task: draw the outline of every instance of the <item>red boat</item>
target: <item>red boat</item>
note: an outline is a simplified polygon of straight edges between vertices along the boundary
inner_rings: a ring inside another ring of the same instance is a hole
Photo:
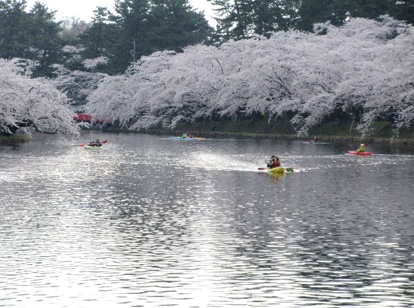
[[[362,152],[352,151],[348,151],[348,154],[353,154],[358,155],[367,156],[371,155],[371,152]]]
[[[90,123],[92,119],[92,116],[88,114],[78,113],[72,118],[76,121],[79,122],[88,122]]]
[[[85,122],[92,123],[92,116],[88,114],[80,113],[76,113],[73,118],[76,122]],[[95,118],[93,122],[96,124],[100,124],[104,123],[104,120],[102,119],[97,119]]]

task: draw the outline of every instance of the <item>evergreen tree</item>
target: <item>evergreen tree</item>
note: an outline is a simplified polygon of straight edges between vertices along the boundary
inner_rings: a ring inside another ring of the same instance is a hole
[[[256,34],[265,35],[271,32],[286,30],[292,28],[297,18],[297,13],[301,0],[213,0],[209,0],[215,8],[214,10],[218,16],[216,19],[217,23],[217,34],[221,41],[226,41],[232,38],[236,40],[249,38]]]
[[[119,41],[117,39],[120,35],[119,27],[115,24],[110,22],[110,13],[106,7],[98,7],[94,12],[95,14],[92,20],[92,25],[79,36],[79,42],[85,48],[81,55],[85,59],[92,59],[102,57],[112,58],[116,51],[117,50]],[[110,65],[98,69],[103,72],[110,73],[116,73],[120,71],[119,69]]]
[[[58,57],[61,47],[61,41],[58,34],[61,31],[60,22],[55,22],[55,12],[49,11],[45,5],[37,2],[30,11],[29,14],[29,18],[26,26],[28,32],[27,45],[30,47],[26,53],[26,58],[38,61],[38,66],[35,75],[48,75],[50,72],[50,65],[58,61]]]
[[[300,19],[296,27],[301,30],[312,31],[314,23],[321,23],[329,21],[335,26],[339,26],[343,24],[348,16],[347,13],[349,11],[349,7],[347,4],[348,1],[344,2],[341,0],[302,0],[302,3],[300,7],[299,12]]]
[[[108,12],[107,8],[102,7],[98,7],[94,12],[95,13],[91,27],[80,37],[82,38],[88,38],[88,40],[83,41],[85,47],[87,48],[86,55],[88,57],[94,58],[102,55],[105,51],[105,43],[108,38],[109,33],[105,30],[110,27],[108,23],[109,12]]]
[[[256,34],[265,35],[266,33],[278,31],[285,31],[292,28],[297,17],[297,10],[300,5],[301,0],[280,0],[276,1],[272,0],[256,0],[251,2],[252,21],[254,26],[254,33]]]
[[[60,40],[58,34],[61,30],[59,23],[54,21],[54,12],[48,10],[46,6],[37,2],[28,14],[25,10],[26,8],[26,1],[7,0],[5,1],[0,1],[0,56],[7,59],[16,58],[23,58],[33,60],[37,62],[37,68],[34,72],[35,76],[43,76],[49,74],[49,66],[57,61],[57,57],[60,49]]]
[[[396,1],[384,0],[366,0],[362,1],[356,0],[350,0],[345,3],[349,4],[347,8],[349,17],[353,18],[358,17],[370,19],[374,19],[381,15],[389,14],[391,6],[395,5]],[[344,2],[343,0],[340,2]],[[345,5],[342,6],[346,7]]]
[[[240,39],[246,39],[252,34],[248,32],[248,25],[252,23],[251,20],[251,7],[250,3],[246,0],[209,0],[215,8],[214,10],[217,16],[216,21],[217,21],[216,34],[221,42],[231,39],[239,40]]]
[[[149,19],[149,40],[152,51],[169,50],[181,51],[185,46],[206,42],[212,30],[203,14],[195,12],[193,8],[189,5],[188,0],[154,0]]]
[[[237,40],[252,37],[254,34],[265,35],[269,33],[293,28],[306,31],[313,31],[313,27],[315,23],[323,23],[328,21],[333,25],[338,26],[342,25],[351,18],[359,17],[364,18],[374,19],[386,14],[409,23],[414,23],[414,0],[394,1],[396,0],[367,0],[363,1],[357,0],[208,0],[215,7],[217,26],[215,40],[222,42],[231,39]]]
[[[343,25],[348,19],[358,17],[362,18],[375,19],[382,15],[386,15],[387,14],[397,19],[406,21],[409,23],[414,23],[414,0],[397,1],[393,0],[367,0],[363,1],[357,0],[303,0],[299,10],[300,20],[297,25],[298,30],[312,31],[314,23],[323,23],[328,21],[335,26]]]
[[[27,5],[25,0],[21,1],[11,0],[6,0],[4,1],[0,1],[0,57],[8,59],[19,57],[25,57],[25,52],[27,49],[27,32],[25,31],[25,27],[28,17],[25,11]]]
[[[398,0],[400,1],[396,1],[396,2],[392,1],[395,5],[392,6],[390,10],[390,15],[396,19],[405,21],[410,24],[414,25],[414,0]]]
[[[117,47],[111,59],[114,66],[119,68],[119,72],[123,71],[128,66],[143,55],[149,55],[153,50],[150,45],[149,40],[148,18],[151,6],[149,0],[115,0],[115,8],[116,14],[111,17],[119,29],[119,35],[117,38]]]
[[[189,45],[201,43],[207,41],[209,37],[211,29],[203,14],[198,13],[189,5],[188,0],[116,0],[115,5],[115,14],[109,17],[110,21],[114,22],[114,27],[110,29],[116,33],[114,45],[116,48],[111,49],[110,63],[108,67],[112,67],[114,71],[121,72],[125,70],[129,65],[145,55],[149,55],[154,52],[168,49],[178,51]]]

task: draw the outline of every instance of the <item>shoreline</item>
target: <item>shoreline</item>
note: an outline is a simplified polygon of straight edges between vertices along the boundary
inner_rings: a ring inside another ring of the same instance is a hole
[[[409,145],[414,145],[414,129],[402,129],[399,134],[398,138],[393,137],[393,130],[392,123],[385,121],[378,121],[372,128],[372,133],[363,137],[355,128],[353,121],[344,122],[332,121],[320,124],[309,130],[307,136],[299,136],[289,121],[283,120],[269,122],[262,119],[245,119],[236,121],[214,121],[208,120],[190,123],[180,123],[173,129],[167,129],[160,127],[155,127],[132,132],[133,133],[139,133],[160,134],[181,136],[184,133],[191,133],[195,136],[213,138],[268,139],[309,140],[316,136],[320,141],[341,142],[348,142]],[[121,129],[114,127],[109,131],[118,132],[129,132],[125,129]]]
[[[191,132],[194,136],[210,138],[226,138],[249,139],[268,139],[273,140],[277,139],[296,140],[300,140],[304,141],[313,139],[310,137],[299,137],[298,135],[290,134],[251,133],[243,132],[208,131],[200,130],[188,130],[176,129],[172,130],[158,129],[152,129],[137,131],[119,130],[115,129],[105,132],[112,133],[131,133],[161,135],[181,136],[184,133]],[[347,136],[325,135],[320,134],[316,135],[319,141],[356,142],[361,143],[359,142],[371,143],[384,144],[409,145],[414,146],[414,139],[410,138],[390,138],[370,136],[369,137],[353,136]]]
[[[222,123],[216,127],[212,127],[210,123],[196,124],[188,124],[180,125],[174,129],[156,128],[144,129],[137,131],[133,131],[115,127],[103,130],[99,127],[94,127],[85,130],[100,131],[108,133],[146,134],[161,135],[180,136],[184,133],[191,133],[196,136],[210,138],[226,138],[249,139],[267,139],[274,140],[278,139],[295,140],[303,140],[301,141],[311,140],[315,135],[320,141],[331,142],[355,142],[360,143],[362,142],[374,144],[405,145],[414,146],[414,130],[410,130],[403,134],[403,137],[395,138],[391,137],[387,134],[375,134],[363,137],[354,132],[350,133],[343,133],[348,130],[340,129],[319,129],[310,133],[308,137],[301,137],[294,133],[289,129],[263,129],[263,127],[249,127],[249,123],[244,122],[236,126],[226,125]],[[30,136],[19,134],[9,136],[0,135],[0,145],[15,145],[25,143],[30,141]],[[324,134],[323,132],[333,132],[330,134]],[[287,133],[279,133],[284,130]]]
[[[7,145],[11,146],[28,142],[30,141],[30,137],[26,135],[18,134],[14,134],[10,136],[8,136],[0,135],[0,145]]]

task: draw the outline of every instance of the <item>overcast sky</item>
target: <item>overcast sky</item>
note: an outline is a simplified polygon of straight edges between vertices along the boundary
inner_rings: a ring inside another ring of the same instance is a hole
[[[69,17],[75,16],[85,21],[91,21],[93,13],[97,6],[106,7],[112,12],[114,12],[114,6],[115,0],[27,0],[28,7],[29,9],[33,6],[35,2],[39,2],[44,4],[51,10],[57,11],[56,16],[57,20],[59,20],[66,16]],[[209,21],[212,26],[215,22],[210,17],[213,13],[211,9],[211,4],[206,1],[208,0],[189,0],[189,3],[196,9],[200,11],[204,11],[207,20]]]

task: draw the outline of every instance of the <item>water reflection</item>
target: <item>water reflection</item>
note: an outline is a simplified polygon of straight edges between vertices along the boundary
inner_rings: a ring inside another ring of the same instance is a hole
[[[339,145],[310,146],[299,142],[231,140],[207,140],[201,143],[184,143],[146,135],[106,135],[99,138],[110,141],[101,151],[89,152],[78,146],[79,140],[70,142],[45,135],[19,148],[0,148],[0,245],[1,249],[0,306],[13,307],[123,307],[147,307],[168,306],[191,307],[294,307],[301,306],[334,307],[338,306],[407,307],[414,305],[414,264],[413,259],[414,241],[412,197],[413,167],[414,157],[387,152],[364,158],[345,155],[347,147]],[[300,171],[275,177],[257,170],[270,154],[277,153],[285,166],[300,166]],[[88,134],[84,139],[91,140],[96,137]]]

